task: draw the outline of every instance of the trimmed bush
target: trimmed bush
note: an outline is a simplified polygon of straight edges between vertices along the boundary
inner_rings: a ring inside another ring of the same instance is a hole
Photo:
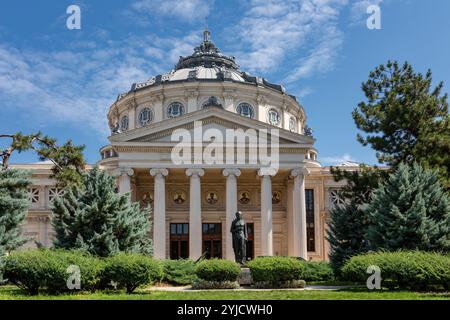
[[[71,291],[67,285],[70,274],[68,271],[68,267],[75,264],[80,270],[80,289],[85,290],[94,290],[99,282],[102,269],[102,264],[100,260],[88,254],[78,251],[51,250],[44,249],[42,250],[27,250],[14,252],[5,259],[4,276],[11,282],[31,294],[37,294],[40,289],[46,289],[51,293],[58,293]]]
[[[207,281],[224,282],[229,281],[233,282],[237,280],[240,274],[240,266],[236,263],[232,261],[217,259],[211,259],[209,260],[205,260],[198,263],[195,272],[198,278]]]
[[[372,265],[378,266],[381,271],[382,284],[384,287],[414,290],[421,290],[432,289],[438,287],[448,289],[450,285],[450,257],[435,253],[416,251],[398,251],[396,252],[375,252],[353,257],[342,267],[342,276],[345,280],[354,281],[365,282],[369,275],[366,272],[368,267]]]
[[[322,281],[329,281],[334,280],[333,270],[331,266],[328,262],[322,261],[310,261],[304,262],[305,268],[303,278],[306,281],[311,281],[315,282]]]
[[[250,269],[254,283],[268,283],[274,287],[280,287],[284,283],[290,285],[287,283],[297,280],[301,280],[303,277],[305,267],[303,262],[293,257],[259,257],[247,263]]]
[[[104,283],[115,283],[117,288],[126,288],[127,293],[131,293],[140,286],[151,284],[161,280],[163,276],[163,268],[161,262],[144,255],[129,253],[120,253],[107,259],[102,281]]]
[[[163,281],[175,285],[188,285],[193,283],[197,278],[195,272],[196,266],[193,260],[187,259],[180,259],[178,260],[166,260],[163,262],[164,272]]]

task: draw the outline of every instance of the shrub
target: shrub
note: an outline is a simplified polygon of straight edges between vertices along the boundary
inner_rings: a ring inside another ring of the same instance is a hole
[[[370,253],[353,257],[343,266],[342,271],[343,278],[350,281],[356,281],[365,282],[369,275],[366,272],[369,266],[374,265],[380,267],[383,286],[392,288],[424,290],[438,287],[448,288],[450,284],[450,257],[435,253],[416,251],[398,251],[396,252],[378,252]]]
[[[254,282],[267,282],[271,284],[275,287],[279,287],[280,283],[293,281],[302,279],[304,272],[304,263],[297,259],[292,257],[259,257],[247,263],[249,268],[250,268],[252,276]]]
[[[51,293],[58,293],[71,290],[67,287],[67,283],[70,273],[67,272],[70,265],[77,265],[80,269],[81,290],[94,290],[100,279],[100,275],[102,270],[102,263],[96,258],[82,252],[76,251],[50,250],[45,249],[43,250],[29,250],[14,252],[6,258],[4,270],[5,278],[31,294],[37,294],[40,289],[46,289]]]
[[[147,256],[133,253],[120,253],[107,259],[105,269],[103,275],[103,283],[109,283],[114,282],[118,288],[126,288],[127,293],[131,293],[138,287],[144,285],[148,285],[161,280],[163,276],[163,272],[162,263]]]
[[[310,261],[304,263],[305,267],[303,278],[306,281],[329,281],[334,279],[333,269],[329,263],[324,261]]]
[[[240,274],[240,266],[236,263],[232,261],[217,259],[211,259],[202,261],[198,264],[195,271],[197,276],[198,277],[203,280],[210,281],[222,282],[231,281],[233,282],[237,280]]]
[[[187,259],[181,259],[177,260],[166,260],[163,262],[164,272],[163,281],[171,284],[178,285],[185,285],[192,284],[197,278],[195,273],[196,267],[194,261]]]

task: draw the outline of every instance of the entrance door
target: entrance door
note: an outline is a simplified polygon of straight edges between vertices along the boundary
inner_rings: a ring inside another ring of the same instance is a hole
[[[170,223],[170,259],[183,259],[189,257],[189,223]]]
[[[248,240],[246,244],[246,252],[247,260],[252,260],[254,257],[254,224],[252,223],[246,223]]]
[[[202,223],[203,252],[207,259],[214,258],[222,258],[222,236],[221,223]]]

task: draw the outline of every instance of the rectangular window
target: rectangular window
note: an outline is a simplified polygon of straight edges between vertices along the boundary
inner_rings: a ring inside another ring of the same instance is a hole
[[[307,250],[310,251],[315,251],[315,228],[314,201],[314,190],[312,189],[305,189],[306,214],[307,230]]]
[[[185,223],[171,223],[170,226],[170,259],[183,259],[189,257],[189,224]]]
[[[207,259],[214,258],[222,258],[222,238],[221,223],[203,223],[202,226],[203,240],[203,252]]]

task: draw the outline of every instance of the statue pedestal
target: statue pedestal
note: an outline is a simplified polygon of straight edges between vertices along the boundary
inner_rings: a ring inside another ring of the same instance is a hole
[[[249,268],[242,267],[241,269],[241,273],[239,277],[238,281],[240,285],[251,285],[252,281],[251,273]]]

